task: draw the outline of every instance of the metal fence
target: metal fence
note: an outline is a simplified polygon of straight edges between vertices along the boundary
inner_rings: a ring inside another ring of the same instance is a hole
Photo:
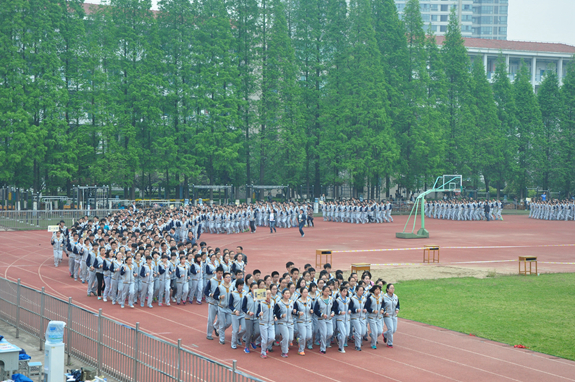
[[[98,376],[102,372],[118,381],[125,382],[186,382],[190,381],[219,382],[237,382],[262,381],[237,369],[236,360],[231,367],[203,356],[182,347],[181,340],[176,344],[168,342],[141,331],[138,322],[133,328],[103,316],[101,308],[97,314],[72,304],[72,299],[65,301],[46,294],[43,287],[40,291],[21,285],[19,279],[17,283],[0,277],[0,319],[15,327],[17,339],[21,329],[39,339],[39,350],[43,349],[47,324],[54,320],[66,322],[64,338],[68,366],[72,357],[97,369]]]
[[[0,210],[0,230],[33,230],[46,229],[51,225],[57,225],[61,220],[65,221],[66,226],[70,227],[75,221],[84,216],[95,216],[102,217],[120,210],[116,209],[105,209],[75,210],[71,209],[69,210],[23,210],[19,211],[9,210]]]

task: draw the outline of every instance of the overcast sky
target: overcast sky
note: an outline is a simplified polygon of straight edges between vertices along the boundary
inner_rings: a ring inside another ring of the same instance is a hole
[[[508,40],[548,42],[559,42],[569,44],[575,46],[575,0],[509,0]],[[99,0],[86,0],[86,2],[99,2]],[[158,0],[152,0],[155,8]]]
[[[547,42],[560,42],[575,46],[575,0],[509,0],[508,40]]]

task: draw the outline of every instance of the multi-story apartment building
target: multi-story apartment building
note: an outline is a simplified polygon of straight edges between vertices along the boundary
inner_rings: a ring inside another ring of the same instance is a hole
[[[480,38],[505,40],[507,37],[507,24],[508,0],[420,0],[421,12],[424,24],[432,31],[439,36],[443,35],[447,32],[447,28],[450,12],[455,7],[461,29],[463,37],[476,37]],[[395,0],[398,11],[401,17],[405,8],[406,0]]]

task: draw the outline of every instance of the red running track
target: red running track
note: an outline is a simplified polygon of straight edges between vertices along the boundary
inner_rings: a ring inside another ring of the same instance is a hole
[[[0,275],[13,280],[20,278],[24,284],[37,288],[46,287],[46,292],[60,298],[72,297],[76,304],[96,312],[101,307],[106,316],[133,326],[139,321],[141,329],[174,343],[179,337],[187,348],[229,364],[236,359],[241,370],[268,381],[290,381],[308,379],[316,381],[347,381],[357,376],[378,381],[575,381],[575,362],[526,350],[407,320],[400,319],[393,349],[381,347],[374,351],[366,345],[361,353],[348,348],[347,354],[339,354],[334,346],[324,356],[316,349],[301,357],[292,349],[288,359],[281,358],[277,350],[266,360],[260,359],[257,353],[247,354],[206,338],[207,305],[195,305],[126,309],[86,297],[86,286],[69,278],[66,259],[58,269],[53,266],[49,232],[0,232]],[[441,263],[513,260],[519,255],[538,255],[540,272],[575,271],[575,265],[547,264],[551,262],[575,263],[573,248],[575,244],[574,222],[535,221],[523,216],[505,216],[504,222],[460,222],[428,220],[427,225],[432,237],[426,240],[404,240],[395,238],[395,231],[402,231],[406,216],[395,218],[395,223],[379,225],[355,225],[323,222],[316,218],[316,228],[307,228],[305,238],[300,238],[297,229],[280,230],[274,235],[262,227],[256,234],[224,235],[203,235],[202,239],[211,245],[231,249],[241,244],[249,258],[249,271],[259,267],[265,275],[274,270],[283,271],[286,261],[290,260],[300,267],[307,263],[315,264],[315,249],[330,249],[338,251],[384,249],[388,251],[352,252],[338,252],[334,254],[333,269],[349,269],[350,262],[368,262],[374,264],[403,263],[420,263],[422,250],[418,249],[396,250],[407,248],[419,248],[427,243],[441,245]],[[491,262],[488,267],[516,267],[517,263]]]

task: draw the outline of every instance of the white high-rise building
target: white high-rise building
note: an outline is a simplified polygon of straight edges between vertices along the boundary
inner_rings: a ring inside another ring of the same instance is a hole
[[[447,27],[449,20],[449,16],[452,8],[455,8],[463,37],[470,37],[507,40],[507,26],[508,0],[420,0],[422,18],[425,25],[424,29],[427,33],[428,27],[437,35],[444,35],[447,31]],[[401,17],[405,8],[406,0],[395,0],[398,11]]]

